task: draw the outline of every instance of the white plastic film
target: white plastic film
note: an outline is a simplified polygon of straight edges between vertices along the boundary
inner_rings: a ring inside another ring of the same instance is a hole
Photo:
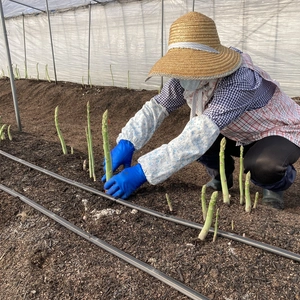
[[[13,10],[11,1],[3,1],[5,15],[10,18],[6,19],[6,26],[13,67],[22,77],[45,79],[50,75],[51,81],[55,79],[55,68],[58,81],[67,81],[97,85],[112,85],[137,89],[159,89],[161,82],[160,78],[155,77],[145,82],[148,73],[153,65],[166,51],[170,25],[176,19],[193,8],[193,0],[175,0],[162,2],[157,0],[139,1],[110,1],[102,6],[92,1],[91,10],[91,20],[89,16],[89,1],[59,1],[49,0],[50,20],[54,53],[52,54],[47,13],[32,14],[33,10],[21,11]],[[300,83],[298,79],[300,71],[300,37],[297,31],[300,26],[300,20],[298,16],[300,9],[300,0],[289,1],[285,0],[246,1],[228,0],[197,0],[194,4],[195,11],[202,12],[215,20],[222,44],[235,47],[250,54],[254,62],[265,70],[280,83],[284,91],[291,96],[300,96]],[[0,75],[8,76],[7,60],[3,36],[0,34]],[[41,5],[41,1],[27,0],[23,2],[34,5]],[[9,17],[19,13],[31,13],[25,16]],[[91,26],[89,47],[89,21]],[[57,11],[62,8],[72,8],[67,10]],[[77,8],[73,8],[79,5],[87,5]],[[162,30],[162,13],[164,21]],[[90,54],[90,65],[87,63]],[[25,62],[27,66],[27,74],[25,70]],[[41,9],[45,10],[45,3]]]

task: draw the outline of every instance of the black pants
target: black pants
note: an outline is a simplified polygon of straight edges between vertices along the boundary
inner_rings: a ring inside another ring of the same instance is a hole
[[[296,177],[296,171],[292,165],[300,158],[300,148],[285,138],[278,136],[270,136],[250,144],[244,146],[244,173],[251,172],[251,180],[254,184],[273,191],[282,191],[288,189],[292,184]],[[207,152],[197,160],[207,167],[209,174],[219,180],[219,160],[220,142],[223,136],[219,135],[217,139]],[[240,157],[240,147],[236,146],[236,142],[226,138],[225,159],[225,172],[227,176],[233,173],[234,169],[234,160],[231,156]]]

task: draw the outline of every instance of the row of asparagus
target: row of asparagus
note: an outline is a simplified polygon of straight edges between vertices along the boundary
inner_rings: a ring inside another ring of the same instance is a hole
[[[205,240],[206,237],[212,225],[214,217],[215,215],[214,233],[213,237],[213,241],[216,240],[218,228],[219,208],[216,209],[216,205],[218,197],[218,191],[212,192],[208,207],[207,208],[206,193],[206,185],[203,185],[201,192],[201,203],[202,213],[204,224],[198,236],[199,240]],[[246,174],[245,181],[244,180],[243,147],[244,146],[240,146],[240,161],[239,180],[240,202],[241,206],[245,204],[245,211],[249,213],[251,212],[252,207],[250,191],[250,178],[251,174],[250,171]],[[225,154],[226,140],[224,136],[220,143],[220,148],[219,159],[220,157],[219,170],[222,190],[223,202],[228,205],[230,204],[230,200],[231,196],[229,193],[225,171]],[[172,203],[168,194],[166,194],[167,203],[170,211],[173,211]],[[259,194],[260,193],[256,192],[253,207],[254,208],[258,207],[257,206]]]
[[[104,156],[106,160],[106,177],[108,181],[112,176],[112,163],[110,153],[109,139],[108,130],[108,112],[107,110],[103,113],[102,122],[102,130],[103,144]],[[88,160],[89,166],[88,166],[90,178],[93,178],[94,181],[96,181],[95,168],[93,148],[92,132],[91,128],[90,115],[90,105],[87,101],[87,127],[85,128],[87,144],[88,152]],[[62,148],[63,154],[67,154],[68,152],[66,144],[60,128],[58,117],[58,105],[55,109],[55,113],[54,116],[56,129]],[[71,146],[71,154],[73,153],[73,149]],[[86,160],[84,163],[84,170],[85,168]]]
[[[215,220],[213,241],[216,241],[218,226],[219,208],[215,209],[218,197],[218,192],[216,191],[212,193],[208,206],[206,200],[206,185],[203,185],[201,192],[201,203],[204,225],[198,237],[201,241],[205,239],[212,225],[212,223],[215,215]],[[239,180],[240,202],[241,206],[245,204],[245,211],[249,213],[251,212],[252,206],[250,192],[250,172],[247,173],[244,182],[243,146],[240,146],[240,161]],[[112,163],[111,159],[108,129],[108,112],[107,110],[103,113],[102,120],[102,127],[103,149],[106,162],[106,177],[108,181],[112,176]],[[229,205],[231,196],[229,192],[225,172],[225,155],[226,141],[225,137],[221,140],[220,147],[220,151],[219,156],[220,160],[219,169],[221,182],[223,201],[225,204]],[[90,118],[90,106],[88,101],[87,106],[87,128],[85,129],[88,149],[88,157],[90,178],[93,178],[95,182],[96,180],[94,165],[93,145]],[[62,149],[64,154],[67,154],[67,148],[62,134],[60,130],[58,119],[58,105],[55,110],[55,122],[57,133],[61,143]],[[170,211],[173,211],[172,203],[168,194],[166,194],[167,203]],[[256,208],[259,194],[256,191],[253,208]]]

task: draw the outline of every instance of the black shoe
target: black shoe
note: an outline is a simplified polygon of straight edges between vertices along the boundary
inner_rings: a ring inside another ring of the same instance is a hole
[[[263,196],[262,203],[263,205],[267,205],[277,209],[284,209],[283,191],[278,192],[270,191],[272,190],[263,189]]]
[[[213,189],[218,191],[222,191],[221,181],[214,178],[206,184],[206,187],[214,188]],[[233,174],[229,175],[227,179],[227,184],[229,190],[233,185],[233,175],[231,175]]]

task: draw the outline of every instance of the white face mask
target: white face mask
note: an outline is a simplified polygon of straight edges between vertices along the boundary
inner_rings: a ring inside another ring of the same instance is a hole
[[[186,80],[180,79],[180,84],[185,90],[190,91],[195,91],[199,86],[201,82],[201,80]]]

